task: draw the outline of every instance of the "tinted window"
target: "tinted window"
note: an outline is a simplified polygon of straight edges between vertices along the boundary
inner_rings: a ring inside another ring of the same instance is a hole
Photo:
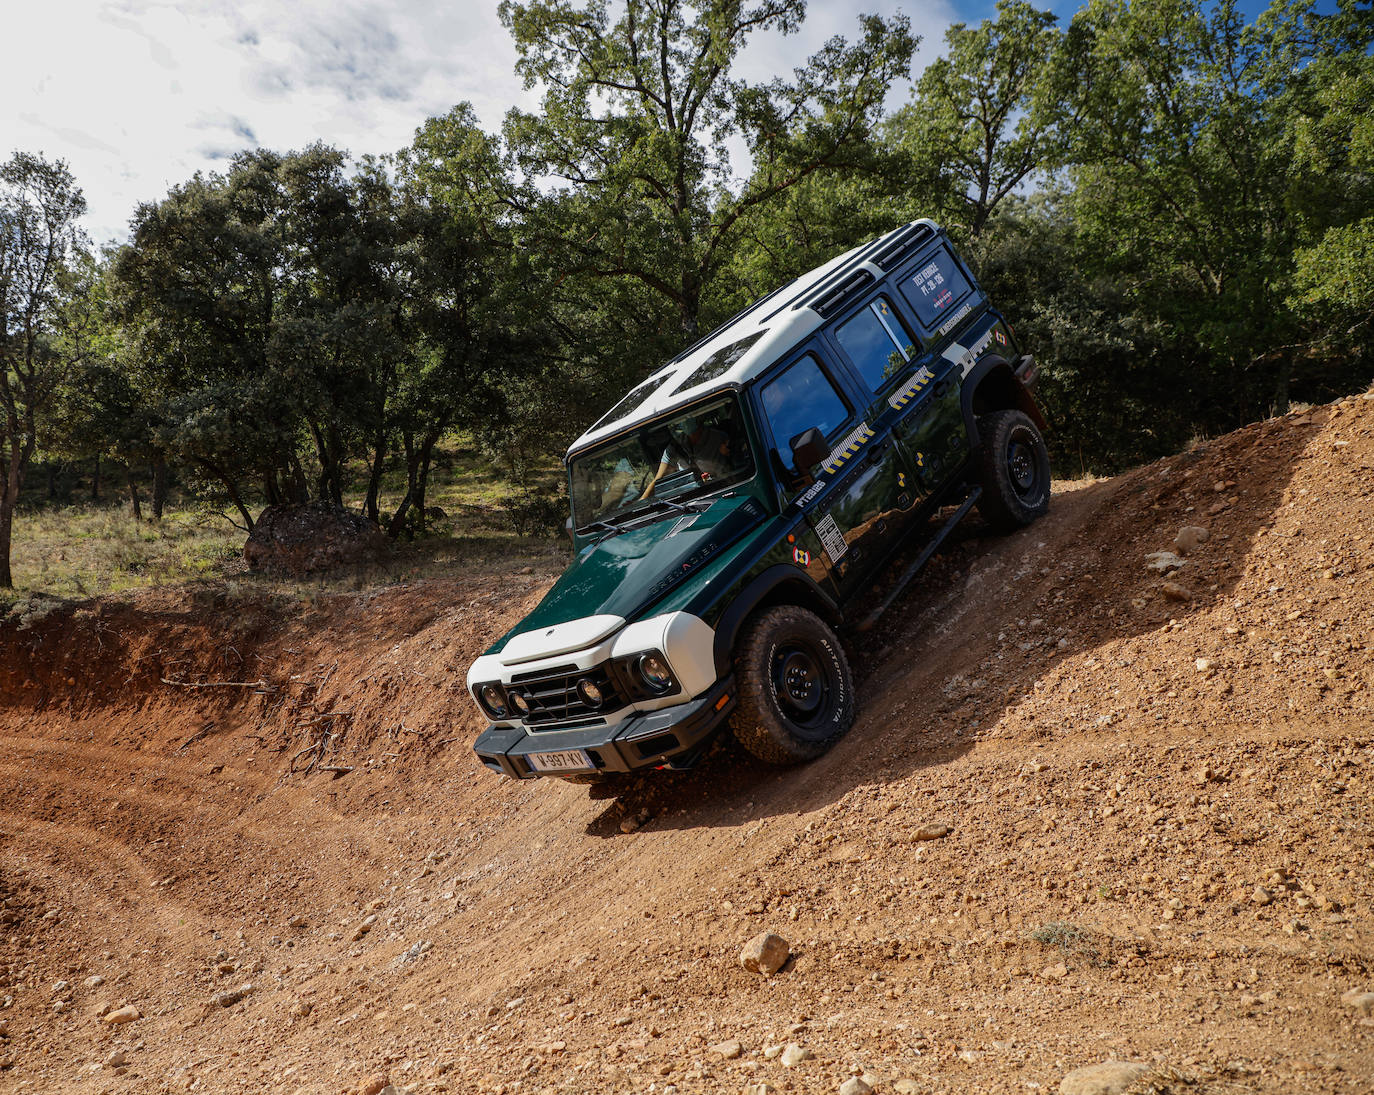
[[[876,391],[899,371],[914,352],[913,342],[887,299],[881,296],[836,330],[836,339],[863,377],[870,390]]]
[[[921,324],[928,328],[937,327],[946,313],[969,292],[970,285],[953,257],[948,251],[940,249],[911,277],[903,284],[904,293],[916,312]]]
[[[793,438],[811,428],[818,428],[829,439],[849,417],[849,410],[833,384],[812,355],[806,355],[764,386],[761,393],[762,401],[780,456],[787,467],[792,467],[790,443]]]

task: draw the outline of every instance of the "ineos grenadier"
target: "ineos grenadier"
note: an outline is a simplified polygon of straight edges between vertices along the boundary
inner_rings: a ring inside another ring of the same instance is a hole
[[[896,549],[918,537],[921,548],[872,618],[888,606],[974,504],[990,525],[1009,532],[1047,512],[1051,470],[1041,430],[1046,425],[1031,393],[1037,370],[940,228],[919,220],[848,252],[753,303],[635,387],[572,445],[567,454],[575,559],[537,607],[470,667],[467,685],[490,724],[474,748],[489,769],[518,778],[553,776],[592,782],[635,770],[690,768],[726,721],[743,747],[764,761],[785,764],[817,758],[850,729],[857,708],[851,671],[838,634],[858,600]]]

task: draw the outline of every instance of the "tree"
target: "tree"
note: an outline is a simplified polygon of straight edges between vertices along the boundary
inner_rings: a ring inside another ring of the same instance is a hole
[[[79,287],[74,285],[70,265],[87,242],[77,222],[87,206],[81,191],[64,161],[49,162],[40,156],[17,152],[0,169],[0,411],[5,416],[0,430],[5,459],[4,478],[0,485],[0,588],[13,588],[10,555],[14,511],[38,442],[38,423],[68,369],[84,354],[85,328]]]
[[[698,333],[707,293],[749,215],[816,173],[854,167],[868,149],[867,139],[892,81],[907,71],[916,44],[905,18],[862,17],[856,45],[835,37],[787,79],[752,85],[731,71],[744,44],[758,32],[793,33],[804,19],[805,0],[628,0],[613,20],[607,0],[576,5],[560,0],[505,1],[498,10],[515,40],[526,85],[545,88],[541,115],[512,111],[506,120],[506,138],[529,177],[552,177],[568,187],[532,202],[527,214],[531,231],[568,277],[634,280],[675,317],[678,339]],[[742,141],[754,163],[745,184],[734,188],[726,142]]]
[[[1056,108],[1051,60],[1060,42],[1056,16],[1021,0],[998,0],[996,20],[984,20],[974,27],[955,22],[946,33],[947,54],[931,63],[919,78],[911,103],[894,114],[887,127],[888,136],[916,165],[936,165],[952,183],[958,205],[953,211],[973,238],[979,236],[1000,205],[1033,175],[1052,169],[1059,153],[1061,134]]]

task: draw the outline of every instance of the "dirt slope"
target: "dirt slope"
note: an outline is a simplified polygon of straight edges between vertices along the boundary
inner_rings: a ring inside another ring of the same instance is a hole
[[[374,594],[273,601],[227,586],[88,603],[0,625],[0,1091],[356,1091],[383,1074],[408,1091],[735,1092],[758,1082],[789,1092],[833,1092],[856,1069],[882,1092],[1051,1092],[1069,1070],[1114,1057],[1155,1066],[1138,1091],[1366,1092],[1374,1088],[1374,1021],[1341,996],[1374,987],[1374,773],[1374,393],[1255,426],[1119,478],[1061,491],[1047,520],[1003,541],[968,532],[870,634],[851,637],[864,706],[858,727],[832,755],[799,770],[766,769],[724,744],[695,774],[642,781],[609,800],[567,784],[501,781],[476,765],[467,746],[479,728],[461,686],[467,662],[540,597],[559,561],[525,574],[493,571]],[[738,967],[740,945],[766,927],[790,939],[794,960],[770,980]],[[1211,534],[1168,579],[1144,566],[1187,523]],[[791,1041],[812,1054],[791,1068],[764,1051]],[[142,1017],[112,1025],[100,1013],[129,1005]],[[918,839],[930,822],[953,828],[945,838]],[[710,1047],[739,1040],[738,1058]]]

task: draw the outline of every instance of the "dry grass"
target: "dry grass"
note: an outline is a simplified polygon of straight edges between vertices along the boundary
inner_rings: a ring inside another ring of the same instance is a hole
[[[246,534],[222,515],[189,504],[170,506],[161,522],[135,522],[126,503],[94,504],[46,508],[16,513],[11,556],[15,583],[14,594],[0,596],[0,615],[8,605],[38,597],[83,598],[151,586],[173,585],[209,579],[226,581],[231,587],[286,594],[355,590],[464,573],[508,572],[513,563],[526,562],[542,572],[560,570],[567,560],[567,541],[554,537],[516,535],[507,508],[519,489],[471,450],[447,453],[431,478],[428,503],[441,508],[445,516],[429,519],[426,537],[396,543],[390,556],[380,564],[293,582],[248,573],[241,554]],[[398,504],[405,485],[395,474],[387,479],[380,502],[383,512]],[[547,486],[551,473],[541,469],[541,486]],[[359,497],[344,499],[354,509],[362,504]]]

